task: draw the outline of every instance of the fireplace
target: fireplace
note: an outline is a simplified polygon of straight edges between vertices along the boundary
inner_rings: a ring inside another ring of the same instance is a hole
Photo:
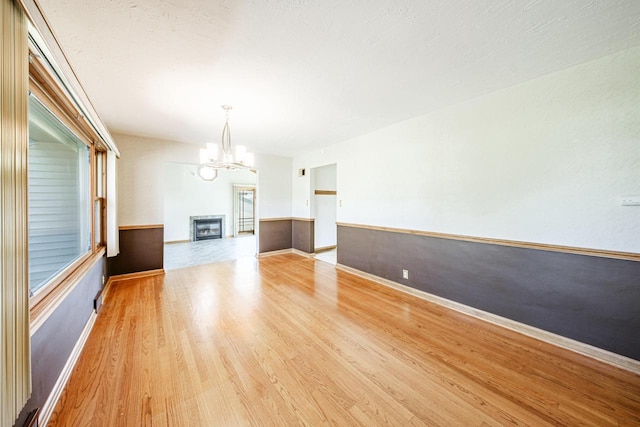
[[[197,240],[222,239],[226,236],[225,215],[201,215],[197,216],[189,216],[189,240],[193,242]]]
[[[209,218],[207,219],[197,219],[193,220],[193,240],[195,241],[211,239],[218,239],[223,237],[222,218]]]

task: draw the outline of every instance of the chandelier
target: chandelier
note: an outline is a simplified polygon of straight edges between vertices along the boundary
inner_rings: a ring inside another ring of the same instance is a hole
[[[218,171],[222,169],[231,171],[240,170],[249,170],[253,167],[254,159],[253,153],[247,152],[246,147],[241,145],[236,146],[234,152],[232,153],[230,130],[229,125],[229,112],[233,107],[229,105],[221,105],[226,113],[226,118],[222,133],[222,140],[220,145],[213,143],[208,143],[205,149],[200,150],[200,166],[198,170],[198,174],[203,180],[212,181],[218,177]]]

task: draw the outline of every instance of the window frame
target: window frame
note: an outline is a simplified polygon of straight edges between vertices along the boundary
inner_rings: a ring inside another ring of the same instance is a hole
[[[89,149],[90,160],[89,169],[89,181],[90,219],[91,244],[89,250],[79,257],[33,294],[30,299],[31,334],[35,333],[37,329],[55,309],[64,298],[75,286],[89,269],[106,253],[106,249],[104,237],[106,233],[106,224],[103,220],[100,229],[100,241],[96,243],[96,223],[95,219],[97,194],[97,163],[96,156],[103,156],[107,149],[100,143],[100,139],[75,107],[66,94],[65,90],[51,74],[39,55],[30,48],[29,73],[29,86],[30,94],[76,135]],[[106,161],[102,161],[103,186],[106,178]],[[102,218],[106,209],[106,204],[102,199],[101,204]]]
[[[93,225],[92,223],[94,235],[92,241],[93,250],[103,247],[106,247],[106,223],[107,219],[106,214],[106,194],[107,190],[106,185],[106,164],[107,160],[106,151],[101,151],[94,148],[94,153],[92,154],[92,158],[95,162],[94,169],[95,176],[93,176],[95,182],[94,182],[92,186],[94,192]],[[96,219],[96,203],[98,207],[100,222],[100,228],[96,231],[95,217]],[[99,174],[101,175],[101,180],[97,179]],[[98,186],[101,187],[99,192]]]

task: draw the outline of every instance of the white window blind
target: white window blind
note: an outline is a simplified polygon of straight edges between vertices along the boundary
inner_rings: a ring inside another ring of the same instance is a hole
[[[90,149],[35,98],[31,96],[29,106],[29,266],[30,289],[33,294],[50,281],[81,256],[89,251],[91,243],[90,166]]]

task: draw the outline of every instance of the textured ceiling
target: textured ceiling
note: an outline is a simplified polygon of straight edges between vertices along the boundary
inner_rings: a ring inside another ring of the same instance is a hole
[[[219,141],[224,119],[222,104],[233,104],[230,124],[234,144],[243,144],[258,152],[289,155],[336,143],[415,116],[640,44],[640,1],[532,0],[330,0],[318,1],[296,0],[37,0],[82,85],[110,131],[199,144]]]

